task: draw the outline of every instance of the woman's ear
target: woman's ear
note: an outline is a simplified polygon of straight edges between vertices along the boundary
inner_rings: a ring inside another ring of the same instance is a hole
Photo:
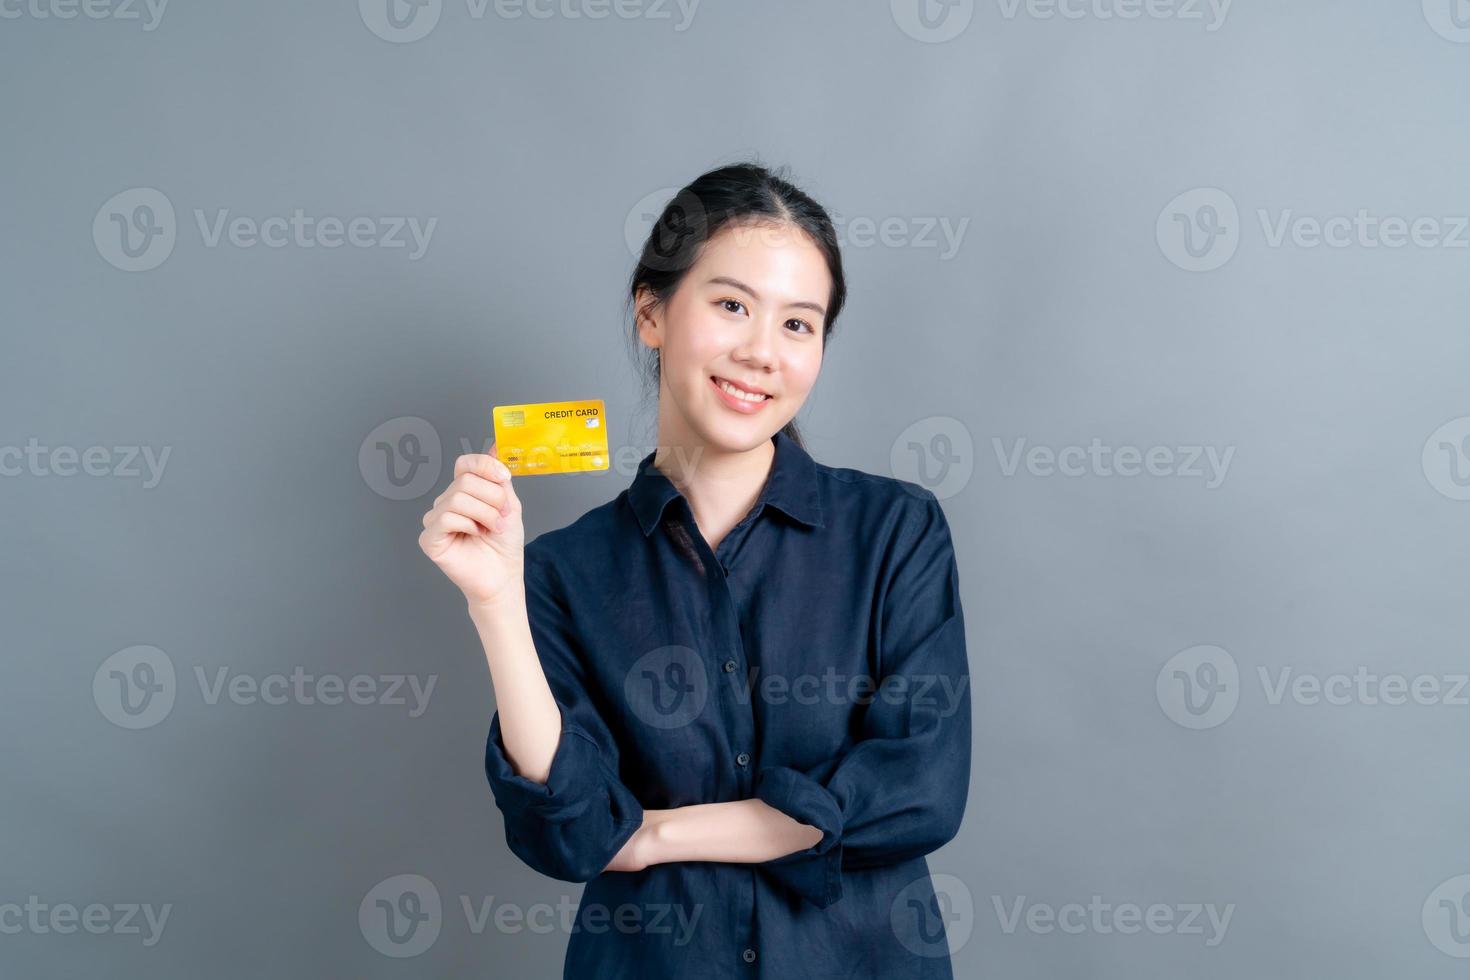
[[[660,320],[658,315],[659,309],[656,298],[647,287],[640,287],[636,295],[635,304],[635,317],[639,337],[646,346],[656,349],[662,346],[662,332]]]

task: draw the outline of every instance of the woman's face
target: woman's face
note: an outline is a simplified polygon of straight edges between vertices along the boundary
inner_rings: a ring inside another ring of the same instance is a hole
[[[796,416],[816,380],[822,361],[823,325],[832,282],[824,257],[806,233],[792,224],[729,225],[709,241],[668,302],[638,320],[641,341],[661,351],[659,424],[660,442],[706,445],[715,451],[740,452],[759,447]],[[720,381],[768,396],[747,401],[722,389]]]

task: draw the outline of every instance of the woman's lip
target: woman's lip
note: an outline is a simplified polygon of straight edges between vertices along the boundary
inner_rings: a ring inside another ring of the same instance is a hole
[[[763,399],[752,401],[740,399],[723,390],[719,383],[720,379],[716,376],[711,376],[711,384],[715,389],[718,397],[732,410],[745,414],[753,414],[759,411],[773,399],[769,396]]]
[[[737,389],[753,394],[760,394],[765,395],[767,400],[773,397],[770,393],[751,389],[729,379],[718,376],[711,376],[716,383],[723,381],[730,384]]]

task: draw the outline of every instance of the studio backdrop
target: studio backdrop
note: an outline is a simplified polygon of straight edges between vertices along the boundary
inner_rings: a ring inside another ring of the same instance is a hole
[[[528,538],[564,525],[625,489],[657,434],[630,352],[625,290],[639,244],[673,191],[713,166],[749,160],[781,168],[834,215],[851,292],[799,424],[816,460],[916,482],[936,494],[952,527],[965,607],[974,723],[970,796],[959,836],[928,857],[957,977],[1450,979],[1470,963],[1470,655],[1464,627],[1470,506],[1470,100],[1470,5],[1461,0],[894,0],[890,3],[661,0],[367,0],[272,5],[156,0],[0,0],[0,319],[0,577],[5,663],[0,703],[0,973],[7,977],[557,977],[581,886],[538,876],[510,853],[482,765],[494,691],[462,598],[417,548],[420,521],[463,453],[487,450],[493,405],[604,398],[612,455],[606,472],[520,480]]]

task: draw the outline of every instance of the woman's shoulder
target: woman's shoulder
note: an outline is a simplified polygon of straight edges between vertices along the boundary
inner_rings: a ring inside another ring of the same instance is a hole
[[[952,549],[952,537],[945,513],[935,493],[919,483],[888,474],[851,467],[837,467],[818,464],[816,468],[825,526],[836,538],[862,543],[869,553],[879,556],[891,574],[911,556],[928,552],[946,552]]]
[[[833,482],[853,488],[856,492],[869,494],[891,500],[909,499],[926,500],[936,499],[934,494],[921,484],[890,475],[849,467],[834,467],[819,463],[815,465],[819,475]]]
[[[824,508],[840,519],[847,515],[866,523],[885,519],[895,528],[921,521],[943,520],[943,513],[935,493],[919,483],[891,475],[850,467],[836,467],[818,463],[816,469],[818,480],[823,482],[822,493]]]

